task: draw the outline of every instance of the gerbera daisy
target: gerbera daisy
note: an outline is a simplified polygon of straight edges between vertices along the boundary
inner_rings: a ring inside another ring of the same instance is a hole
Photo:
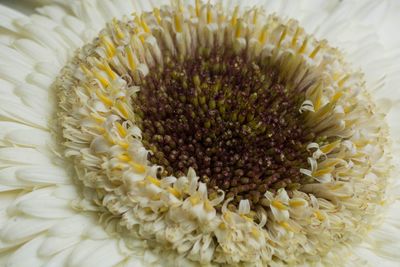
[[[5,266],[350,266],[364,265],[398,266],[399,233],[398,176],[399,127],[396,117],[399,107],[397,92],[400,51],[400,41],[394,34],[400,6],[392,1],[246,1],[158,1],[92,0],[58,1],[47,1],[31,17],[0,5],[0,263]]]

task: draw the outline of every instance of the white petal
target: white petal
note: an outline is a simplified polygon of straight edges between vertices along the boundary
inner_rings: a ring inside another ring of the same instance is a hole
[[[73,236],[71,237],[67,237],[63,238],[57,237],[49,237],[44,240],[37,252],[39,256],[46,257],[55,256],[53,255],[62,251],[75,245],[81,241],[81,237],[77,236]]]
[[[73,247],[66,249],[63,251],[51,257],[43,266],[44,267],[54,267],[67,266],[67,261],[70,254],[72,253]]]
[[[50,159],[45,155],[34,149],[30,148],[21,148],[13,147],[15,148],[8,147],[6,148],[0,148],[0,165],[8,162],[10,163],[14,163],[32,165],[45,165],[50,164]]]
[[[42,130],[25,125],[17,123],[0,121],[0,143],[9,144],[19,145],[24,146],[39,147],[39,146],[43,147],[47,145],[51,140],[50,133]]]
[[[17,29],[13,23],[13,22],[15,19],[24,18],[25,16],[21,13],[19,12],[2,5],[0,5],[0,26],[12,31],[17,31]]]
[[[24,123],[24,124],[44,129],[48,128],[47,127],[47,122],[45,118],[39,115],[32,109],[24,105],[18,104],[20,105],[7,101],[1,101],[0,110],[0,119],[7,120]]]
[[[113,240],[100,241],[86,240],[78,244],[69,258],[68,266],[74,267],[89,266],[103,267],[107,267],[115,265],[124,260],[125,256],[121,254],[117,241]]]
[[[56,223],[55,221],[51,220],[45,220],[24,215],[10,218],[5,224],[1,230],[0,235],[0,240],[12,244],[18,244],[29,240],[36,235],[46,230]]]
[[[47,49],[37,42],[34,41],[29,39],[19,39],[14,42],[13,46],[18,50],[25,54],[28,58],[31,58],[36,61],[43,61],[57,63],[58,61],[53,51]]]
[[[0,184],[3,186],[9,187],[9,189],[3,191],[6,191],[18,189],[26,187],[28,187],[23,181],[19,181],[16,176],[16,172],[18,169],[18,167],[10,167],[6,168],[2,168],[0,171]]]
[[[79,236],[85,231],[90,228],[93,224],[97,223],[97,221],[92,218],[89,214],[84,214],[80,215],[76,215],[72,217],[61,220],[47,231],[50,236],[64,237],[75,236]]]
[[[5,265],[8,267],[19,267],[23,266],[38,267],[42,266],[43,264],[42,260],[38,257],[37,253],[38,249],[43,241],[43,237],[38,237],[28,242],[14,252],[8,260],[7,264]]]
[[[72,182],[71,178],[68,175],[63,169],[56,167],[49,167],[51,166],[44,167],[37,166],[33,167],[29,167],[19,168],[16,174],[18,179],[35,185],[56,184],[71,184]]]
[[[42,218],[48,219],[63,218],[69,217],[75,214],[75,213],[69,205],[69,201],[63,200],[50,195],[42,195],[40,196],[33,196],[24,200],[19,202],[16,207],[19,211],[32,216]]]

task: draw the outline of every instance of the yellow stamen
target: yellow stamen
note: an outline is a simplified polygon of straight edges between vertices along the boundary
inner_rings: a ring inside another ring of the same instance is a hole
[[[116,49],[113,43],[106,38],[107,37],[101,36],[100,39],[101,42],[106,51],[108,58],[112,58],[115,54]]]
[[[168,192],[169,192],[175,196],[175,197],[179,198],[181,197],[181,193],[176,189],[172,187],[170,187],[168,188]]]
[[[160,180],[158,180],[158,179],[151,176],[147,176],[146,179],[153,184],[157,186],[160,186],[161,184]]]
[[[116,32],[117,38],[122,39],[126,36],[125,35],[122,31],[119,25],[117,20],[115,19],[113,19],[113,25]]]
[[[237,24],[235,32],[235,37],[238,38],[241,36],[242,30],[242,26],[243,26],[241,21],[240,20]]]
[[[146,22],[144,18],[144,16],[142,16],[140,20],[140,24],[145,32],[148,33],[152,32],[151,31]]]
[[[125,166],[121,164],[118,164],[114,166],[113,169],[118,170],[123,170]]]
[[[327,168],[315,171],[313,174],[314,177],[319,177],[323,175],[331,173],[334,169],[332,166],[331,168]]]
[[[206,15],[207,19],[207,24],[209,24],[213,22],[213,18],[212,13],[211,6],[210,3],[207,7],[207,15],[206,13],[207,17]]]
[[[87,77],[91,77],[92,76],[92,72],[83,64],[81,62],[80,67],[83,72],[84,72]]]
[[[333,97],[331,102],[335,103],[340,99],[343,94],[343,91],[340,91],[336,93]]]
[[[281,35],[280,39],[278,43],[278,47],[282,46],[281,45],[281,44],[285,38],[287,34],[287,28],[285,27],[281,34]]]
[[[292,227],[286,222],[282,221],[283,222],[279,222],[279,225],[285,228],[286,230],[294,232],[292,231],[294,231]]]
[[[94,112],[90,114],[94,120],[98,123],[103,123],[107,120],[105,118],[101,116],[96,113],[95,114]]]
[[[226,221],[230,221],[231,219],[230,211],[229,211],[225,213],[224,212],[223,216]]]
[[[129,148],[129,144],[128,143],[123,141],[119,141],[118,144],[120,146],[125,149],[128,149]]]
[[[130,164],[134,169],[136,172],[140,173],[144,173],[146,170],[145,166],[134,162],[130,162]]]
[[[254,10],[253,23],[253,24],[257,24],[258,18],[259,13],[257,12],[260,10],[256,9]]]
[[[341,142],[341,140],[338,140],[322,147],[321,148],[320,150],[324,153],[326,154],[329,153],[338,146]]]
[[[159,201],[161,198],[161,193],[156,193],[158,194],[154,194],[151,196],[151,200],[155,201]]]
[[[184,12],[184,6],[181,0],[177,1],[178,3],[177,4],[179,5],[177,6],[180,13]]]
[[[102,93],[101,94],[100,90],[96,90],[96,94],[97,96],[100,100],[102,102],[107,106],[111,106],[113,105],[113,101]]]
[[[117,78],[117,74],[112,70],[109,64],[105,62],[104,64],[105,70],[108,76],[113,80],[115,80]]]
[[[338,159],[328,159],[320,163],[319,164],[318,166],[322,168],[327,168],[335,166],[340,163],[342,163],[342,161]]]
[[[145,39],[146,40],[144,35],[142,34],[141,34],[137,36],[139,37],[139,38],[142,43],[145,43]]]
[[[199,17],[200,15],[200,10],[201,4],[200,0],[196,0],[195,2],[195,6],[196,16]]]
[[[100,134],[104,134],[105,133],[105,129],[103,127],[99,126],[94,126],[94,130],[95,128]]]
[[[192,205],[193,206],[198,205],[196,204],[200,203],[200,198],[198,196],[194,195],[190,197],[189,200]]]
[[[128,155],[124,154],[120,155],[119,154],[118,159],[120,159],[122,161],[127,162],[131,161],[131,159]]]
[[[250,217],[246,215],[241,215],[241,217],[245,219],[245,220],[249,222],[253,222],[253,218]]]
[[[266,26],[264,26],[264,27],[261,31],[260,35],[258,39],[261,44],[264,44],[267,38],[268,27]]]
[[[182,31],[182,26],[180,14],[176,14],[174,17],[175,28],[177,32],[181,33]]]
[[[238,13],[239,11],[239,6],[236,6],[233,12],[231,20],[231,25],[234,26],[237,24]]]
[[[308,42],[308,38],[306,37],[303,41],[302,46],[300,48],[298,52],[299,53],[301,54],[305,52]]]
[[[132,51],[131,47],[127,46],[126,45],[125,50],[127,57],[129,66],[131,71],[132,71],[136,70],[137,66],[135,62],[134,56]]]
[[[314,214],[318,220],[322,221],[325,220],[325,216],[319,211],[315,211]]]
[[[348,80],[350,76],[348,75],[347,75],[341,79],[338,83],[338,85],[340,88],[343,87],[344,83]]]
[[[344,185],[343,183],[333,183],[335,184],[330,184],[328,185],[329,189],[333,190],[337,190],[342,188]]]
[[[298,38],[300,32],[300,28],[298,27],[296,30],[296,31],[292,39],[291,46],[294,47],[296,46]]]
[[[207,212],[211,212],[215,209],[214,208],[211,204],[210,201],[206,200],[204,203],[204,207]]]
[[[281,202],[277,200],[273,200],[271,203],[271,205],[280,210],[287,210],[288,208]]]
[[[125,128],[118,122],[115,123],[115,124],[118,131],[121,137],[125,137],[127,136],[127,132]]]
[[[109,143],[114,144],[115,144],[115,142],[113,138],[112,138],[108,132],[104,132],[103,137],[104,135],[104,137]]]
[[[312,52],[309,56],[309,57],[313,59],[314,57],[315,59],[315,57],[318,53],[319,52],[321,47],[320,46],[319,44]]]
[[[321,90],[318,90],[316,99],[314,105],[314,110],[317,111],[320,109],[322,101],[322,95]]]
[[[118,110],[119,111],[120,111],[122,115],[126,118],[130,117],[129,116],[129,112],[127,108],[126,109],[126,104],[122,101],[117,101],[116,105],[115,105]]]
[[[147,207],[146,206],[143,210],[147,213],[152,213],[153,212],[151,208]]]
[[[104,77],[96,70],[93,70],[94,77],[105,87],[108,87],[109,83],[109,81]]]
[[[158,24],[160,24],[162,19],[160,14],[160,10],[157,8],[155,8],[153,12],[153,14],[156,19]]]
[[[255,238],[259,238],[260,236],[261,235],[259,230],[255,227],[253,227],[251,231],[251,233]]]
[[[168,207],[164,206],[160,208],[159,211],[163,213],[167,211],[168,211]]]
[[[289,205],[294,208],[305,206],[305,205],[304,201],[300,200],[297,200],[293,199],[289,201]]]

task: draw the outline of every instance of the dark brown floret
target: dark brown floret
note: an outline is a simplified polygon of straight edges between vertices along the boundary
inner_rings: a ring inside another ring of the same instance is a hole
[[[288,90],[280,80],[277,70],[259,62],[248,62],[243,55],[221,55],[217,53],[206,56],[199,55],[180,64],[166,55],[163,68],[153,68],[144,80],[139,93],[134,99],[134,110],[140,116],[139,125],[143,133],[143,142],[146,148],[152,151],[149,159],[152,163],[162,165],[165,169],[163,176],[172,174],[178,176],[187,173],[189,167],[194,168],[202,181],[207,183],[211,196],[218,189],[223,189],[228,197],[234,198],[233,204],[237,204],[242,199],[249,199],[253,207],[258,204],[264,192],[284,187],[290,189],[298,186],[304,178],[298,170],[307,166],[307,153],[305,147],[306,141],[299,108],[304,99],[292,90]]]

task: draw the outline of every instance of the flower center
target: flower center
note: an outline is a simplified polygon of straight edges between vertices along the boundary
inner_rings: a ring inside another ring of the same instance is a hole
[[[215,51],[211,53],[199,53],[193,58],[179,63],[169,56],[164,57],[164,67],[154,67],[144,80],[139,93],[134,100],[134,112],[139,115],[138,126],[142,129],[143,145],[153,153],[149,155],[150,162],[164,167],[164,171],[160,176],[174,175],[179,177],[185,175],[190,167],[194,168],[202,181],[207,183],[210,195],[216,194],[217,189],[225,190],[228,198],[233,197],[235,205],[242,199],[250,199],[252,204],[257,204],[266,191],[285,187],[296,188],[303,178],[299,170],[307,165],[307,152],[304,146],[308,143],[299,108],[305,97],[292,90],[288,90],[278,76],[278,70],[265,62],[247,61],[244,55],[235,55]]]

